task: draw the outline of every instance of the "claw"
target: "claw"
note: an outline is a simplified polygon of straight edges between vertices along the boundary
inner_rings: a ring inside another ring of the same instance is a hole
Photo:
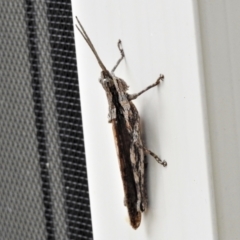
[[[122,43],[120,39],[118,42],[118,47],[120,52],[123,57],[124,57],[124,51],[122,47]]]
[[[161,73],[158,79],[157,78],[156,84],[159,84],[162,79],[163,82],[164,78],[164,75],[162,74]]]
[[[167,166],[167,162],[164,160],[162,163],[162,164],[165,168]]]

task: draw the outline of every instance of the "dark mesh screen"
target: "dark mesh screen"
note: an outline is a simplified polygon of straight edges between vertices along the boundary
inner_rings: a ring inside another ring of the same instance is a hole
[[[83,135],[79,92],[73,31],[73,24],[70,0],[17,0],[0,0],[1,11],[0,18],[1,22],[0,49],[1,59],[0,72],[0,178],[0,240],[55,239],[93,239],[92,231]]]

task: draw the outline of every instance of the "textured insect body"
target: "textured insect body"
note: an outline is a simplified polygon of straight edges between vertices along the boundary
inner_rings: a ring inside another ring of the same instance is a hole
[[[125,81],[115,76],[114,72],[117,67],[124,57],[124,53],[121,45],[121,41],[118,42],[118,47],[121,53],[121,57],[110,73],[106,68],[99,57],[92,43],[80,22],[77,18],[79,25],[76,26],[86,41],[96,57],[99,64],[102,69],[101,76],[99,80],[106,93],[109,107],[108,119],[112,126],[117,153],[119,161],[125,196],[124,203],[128,210],[131,225],[135,229],[139,227],[141,220],[141,212],[145,211],[147,207],[146,178],[146,168],[145,153],[152,155],[158,162],[164,166],[167,166],[166,162],[161,160],[158,156],[143,146],[140,128],[140,118],[137,110],[131,100],[135,99],[144,92],[153,87],[158,85],[163,78],[163,75],[160,75],[156,82],[137,94],[133,94],[131,95],[127,93],[128,87]]]
[[[105,79],[101,79],[100,81],[106,92],[109,105],[109,122],[111,122],[114,135],[115,143],[124,187],[125,197],[124,202],[128,209],[131,224],[135,229],[140,225],[141,219],[141,212],[145,210],[147,203],[147,199],[145,189],[145,172],[146,164],[144,156],[144,150],[138,146],[143,144],[142,143],[140,135],[140,118],[137,110],[133,103],[128,100],[128,95],[126,91],[128,87],[123,80],[112,75],[111,78]]]

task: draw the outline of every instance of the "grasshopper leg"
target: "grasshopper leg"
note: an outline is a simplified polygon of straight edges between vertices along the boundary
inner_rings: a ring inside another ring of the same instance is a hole
[[[128,100],[130,101],[135,99],[142,94],[148,90],[158,85],[159,85],[161,80],[163,81],[164,79],[164,75],[160,74],[159,78],[156,80],[156,82],[148,86],[148,87],[136,94],[128,94]]]
[[[111,72],[114,73],[114,72],[120,63],[123,59],[125,55],[124,53],[124,49],[123,51],[121,40],[119,40],[118,43],[118,48],[120,52],[121,56],[113,68]]]
[[[138,144],[139,147],[142,148],[145,152],[146,153],[151,155],[157,162],[165,167],[167,166],[167,162],[165,160],[161,160],[157,155],[150,150],[145,147]]]

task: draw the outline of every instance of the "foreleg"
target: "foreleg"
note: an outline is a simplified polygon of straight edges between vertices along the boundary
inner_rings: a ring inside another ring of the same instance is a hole
[[[118,43],[118,48],[120,52],[121,56],[119,60],[118,60],[116,64],[113,68],[111,72],[114,73],[114,72],[120,63],[123,59],[125,55],[124,54],[123,48],[122,47],[121,40],[119,40]]]
[[[149,86],[143,90],[136,94],[129,94],[128,96],[128,100],[130,101],[135,99],[142,94],[148,90],[158,85],[159,85],[159,84],[162,79],[163,82],[164,78],[164,75],[160,74],[160,75],[156,82],[153,84]]]

